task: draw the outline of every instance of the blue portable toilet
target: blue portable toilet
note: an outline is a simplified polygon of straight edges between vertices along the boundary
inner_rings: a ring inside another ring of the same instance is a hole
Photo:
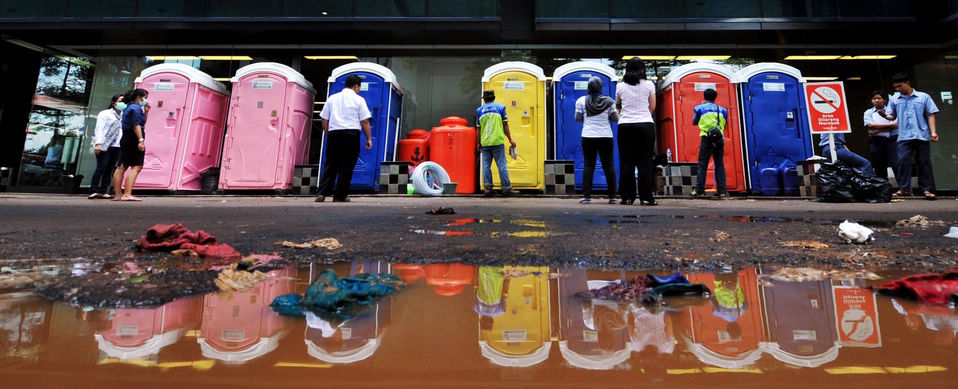
[[[365,99],[371,114],[370,122],[373,146],[369,151],[362,147],[351,179],[350,190],[379,190],[380,162],[394,160],[401,122],[403,92],[396,80],[394,73],[384,66],[367,62],[355,62],[335,68],[328,80],[329,84],[327,98],[343,89],[346,77],[354,74],[363,79],[359,95]],[[326,158],[325,139],[323,145],[321,167],[325,164]],[[365,142],[364,135],[361,142]]]
[[[747,171],[747,186],[752,192],[767,195],[798,195],[796,163],[808,159],[813,155],[812,142],[805,103],[804,86],[805,81],[798,69],[780,63],[758,63],[737,71],[732,80],[738,85],[745,145],[744,160]]]
[[[582,122],[575,121],[575,103],[577,99],[588,94],[587,88],[588,80],[593,76],[599,77],[603,83],[602,93],[613,98],[615,94],[616,83],[618,79],[613,68],[597,62],[573,62],[561,66],[556,69],[552,78],[554,125],[554,155],[556,160],[573,160],[575,169],[575,181],[576,189],[581,190],[583,186],[584,161],[581,143]],[[607,190],[608,186],[601,163],[598,159],[593,182],[593,190]],[[617,169],[619,162],[619,155],[617,146],[614,150],[614,162]],[[617,123],[612,123],[613,136],[617,137]]]

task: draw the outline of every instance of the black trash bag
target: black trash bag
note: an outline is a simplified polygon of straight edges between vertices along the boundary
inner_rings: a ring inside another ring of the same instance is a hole
[[[827,202],[854,202],[887,203],[891,201],[894,188],[885,180],[881,178],[864,174],[839,161],[833,163],[824,163],[816,172],[816,176],[818,188],[818,196],[816,201]]]

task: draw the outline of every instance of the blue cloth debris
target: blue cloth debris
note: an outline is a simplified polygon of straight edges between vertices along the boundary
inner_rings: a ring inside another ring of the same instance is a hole
[[[270,305],[273,310],[279,314],[290,316],[300,316],[309,311],[328,321],[344,321],[352,318],[367,309],[374,303],[382,298],[393,294],[405,286],[404,282],[395,275],[387,273],[372,274],[368,273],[362,273],[351,276],[337,277],[332,269],[325,269],[306,290],[305,295],[289,294],[277,297]]]

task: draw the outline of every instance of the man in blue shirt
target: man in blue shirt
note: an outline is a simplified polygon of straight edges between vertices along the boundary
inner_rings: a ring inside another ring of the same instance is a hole
[[[894,194],[899,196],[911,194],[911,168],[913,154],[918,162],[919,185],[926,199],[934,201],[932,169],[930,151],[930,142],[937,142],[939,138],[936,127],[935,115],[939,110],[929,95],[914,89],[911,85],[909,76],[905,73],[898,73],[892,76],[892,83],[898,94],[892,97],[886,110],[877,111],[888,120],[897,120],[899,134],[897,142],[899,168],[896,176],[900,189]]]
[[[704,194],[707,171],[710,156],[714,162],[714,173],[716,184],[716,196],[726,196],[726,174],[724,166],[724,130],[728,121],[728,110],[716,104],[717,92],[711,88],[705,90],[703,94],[706,101],[694,108],[693,125],[699,126],[701,139],[698,157],[698,164],[696,185],[691,194],[693,196],[698,196]],[[709,133],[716,128],[721,135],[712,140]]]

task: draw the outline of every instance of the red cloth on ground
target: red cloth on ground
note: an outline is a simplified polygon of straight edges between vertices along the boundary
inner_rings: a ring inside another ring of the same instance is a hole
[[[199,230],[194,233],[180,224],[158,224],[149,228],[144,236],[140,238],[136,244],[136,248],[141,251],[171,251],[179,249],[187,249],[196,251],[201,256],[208,257],[229,258],[238,257],[242,255],[231,247],[225,244],[217,244],[215,237],[205,231]]]
[[[902,278],[874,287],[882,293],[911,298],[923,303],[944,305],[949,303],[950,299],[953,294],[958,294],[958,269],[939,274],[920,274]]]

